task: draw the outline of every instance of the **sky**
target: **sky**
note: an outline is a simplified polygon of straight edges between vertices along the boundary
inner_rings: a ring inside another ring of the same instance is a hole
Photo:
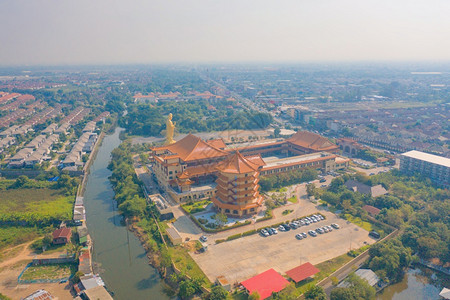
[[[450,61],[450,1],[445,0],[278,0],[82,0],[0,0],[0,66],[29,65],[125,64],[136,63],[220,62],[309,62],[332,61]]]

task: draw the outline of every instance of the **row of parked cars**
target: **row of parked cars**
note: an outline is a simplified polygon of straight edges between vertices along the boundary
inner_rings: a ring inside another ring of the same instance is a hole
[[[265,237],[272,235],[278,234],[278,231],[289,231],[292,229],[296,229],[302,226],[311,225],[309,224],[320,222],[318,221],[325,220],[323,216],[319,214],[315,215],[313,215],[309,217],[302,218],[301,220],[292,221],[291,223],[287,224],[283,224],[279,225],[278,230],[274,228],[265,228],[260,230],[261,235]]]
[[[314,230],[310,230],[309,229],[308,234],[314,237],[318,236],[316,235],[318,234],[322,234],[327,233],[333,231],[333,229],[338,229],[341,227],[337,224],[333,223],[333,224],[320,227]]]

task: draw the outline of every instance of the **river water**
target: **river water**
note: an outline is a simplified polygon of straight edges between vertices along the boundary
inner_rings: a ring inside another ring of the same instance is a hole
[[[121,219],[116,210],[116,205],[113,199],[114,194],[108,178],[112,173],[107,168],[110,158],[111,151],[120,145],[119,133],[122,129],[116,128],[114,134],[105,137],[90,170],[85,191],[84,198],[88,230],[94,243],[93,259],[94,263],[94,272],[99,273],[105,282],[108,289],[114,292],[114,299],[122,300],[135,299],[170,299],[163,292],[163,288],[159,274],[154,268],[149,265],[146,254],[139,241],[132,233],[128,233],[125,227],[121,225]]]
[[[443,287],[449,287],[450,279],[446,276],[438,272],[436,272],[426,268],[417,268],[415,269],[409,269],[401,282],[389,286],[382,291],[382,293],[377,296],[377,300],[410,300],[414,299],[427,300],[431,300],[440,299],[439,294]]]

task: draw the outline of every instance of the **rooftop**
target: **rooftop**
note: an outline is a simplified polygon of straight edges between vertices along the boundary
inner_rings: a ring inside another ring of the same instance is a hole
[[[414,150],[401,154],[403,156],[421,160],[431,163],[443,166],[449,168],[450,168],[450,159],[448,158],[443,157],[426,153]]]
[[[180,140],[170,145],[159,147],[153,148],[153,150],[167,150],[174,154],[176,154],[184,161],[188,161],[227,156],[229,153],[223,150],[219,149],[214,146],[191,134],[188,134],[187,136]]]
[[[264,160],[266,164],[267,165],[263,168],[267,168],[294,163],[298,163],[304,161],[308,161],[318,159],[324,157],[331,157],[331,155],[330,154],[320,153],[311,153],[313,154],[308,154],[304,155],[282,158],[272,157],[268,159],[265,158]]]
[[[222,172],[227,173],[240,174],[253,172],[263,165],[264,165],[264,161],[256,156],[254,156],[250,159],[245,158],[245,157],[237,151],[232,155],[230,155],[227,159],[217,164],[217,169]]]
[[[287,280],[273,269],[270,269],[266,271],[240,283],[249,291],[250,294],[255,291],[257,291],[259,295],[261,300],[265,299],[271,296],[273,292],[278,292],[284,289],[289,283]]]
[[[287,141],[293,144],[306,148],[312,149],[318,151],[324,151],[335,150],[340,148],[331,142],[326,138],[314,133],[306,131],[300,131],[291,136]]]
[[[320,270],[313,266],[311,263],[307,262],[290,270],[286,272],[287,275],[297,283],[309,277],[314,275],[320,271]]]

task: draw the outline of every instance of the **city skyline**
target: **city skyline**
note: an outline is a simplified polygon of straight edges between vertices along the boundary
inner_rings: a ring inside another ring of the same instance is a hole
[[[0,66],[35,65],[120,64],[193,62],[209,63],[214,62],[294,62],[351,61],[450,61],[450,20],[446,17],[450,12],[449,2],[439,0],[429,1],[363,1],[347,0],[338,2],[326,1],[313,2],[305,1],[285,1],[281,2],[263,1],[226,1],[209,2],[202,0],[189,2],[189,7],[180,1],[153,1],[113,2],[101,0],[94,3],[86,1],[71,2],[43,1],[7,1],[0,2],[0,11],[8,12],[0,21],[0,27],[7,29],[0,32]]]

